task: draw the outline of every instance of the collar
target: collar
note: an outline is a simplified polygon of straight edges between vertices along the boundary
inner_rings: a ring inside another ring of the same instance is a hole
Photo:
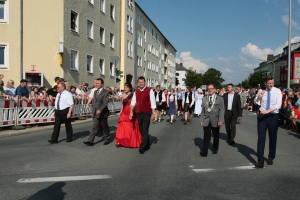
[[[142,89],[138,88],[140,91],[144,91],[146,87],[145,85]]]

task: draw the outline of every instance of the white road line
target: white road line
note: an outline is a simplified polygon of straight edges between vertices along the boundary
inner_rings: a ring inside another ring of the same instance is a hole
[[[207,172],[211,172],[216,170],[214,169],[191,169],[195,172],[198,173]]]
[[[16,182],[21,183],[30,183],[47,182],[55,182],[68,181],[72,181],[89,180],[104,179],[108,179],[113,177],[110,175],[90,175],[88,176],[75,176],[57,177],[50,177],[36,178],[20,179]]]
[[[251,165],[247,166],[242,166],[229,168],[227,169],[238,170],[245,170],[256,169],[254,165]]]
[[[189,165],[190,168],[194,168],[194,165]]]

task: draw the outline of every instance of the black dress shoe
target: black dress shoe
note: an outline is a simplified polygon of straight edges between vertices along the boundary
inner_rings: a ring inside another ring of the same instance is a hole
[[[72,142],[72,139],[67,139],[66,142]]]
[[[96,136],[101,137],[103,136],[103,134],[99,134]]]
[[[213,149],[212,154],[217,154],[218,152],[218,150],[214,150]]]
[[[107,145],[110,143],[108,140],[107,140],[102,144]]]
[[[57,143],[58,143],[58,141],[50,140],[47,141],[52,144]]]
[[[139,148],[139,152],[140,154],[144,154],[145,150],[143,148]]]
[[[236,143],[233,141],[228,143],[228,144],[232,146]]]
[[[260,161],[258,161],[255,165],[255,167],[259,169],[263,169],[264,167],[264,163]]]
[[[200,156],[205,157],[207,157],[207,154],[205,154],[202,152],[200,152]]]
[[[267,160],[267,164],[269,165],[273,165],[273,159],[269,158]]]
[[[88,146],[93,146],[94,144],[88,141],[84,141],[83,143]]]

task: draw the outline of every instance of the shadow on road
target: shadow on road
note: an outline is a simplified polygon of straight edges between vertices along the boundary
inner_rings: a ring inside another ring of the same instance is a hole
[[[300,134],[294,133],[296,132],[287,132],[288,135],[291,135],[295,137],[296,138],[300,139]]]
[[[21,200],[42,200],[40,199],[47,200],[63,200],[66,194],[67,193],[64,193],[62,189],[66,184],[65,182],[57,182],[42,190],[41,190],[34,194],[29,197],[26,197]]]
[[[155,145],[158,141],[157,137],[149,135],[150,145],[151,147],[154,143]]]
[[[110,134],[110,143],[112,143],[114,141],[116,133],[117,127],[115,126],[111,126],[110,128],[109,126]],[[98,141],[93,144],[96,145],[97,144],[105,141],[105,136],[104,132],[102,137],[101,135],[102,138]]]

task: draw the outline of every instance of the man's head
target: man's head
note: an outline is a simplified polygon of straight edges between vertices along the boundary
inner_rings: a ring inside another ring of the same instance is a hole
[[[177,89],[178,92],[181,92],[181,88],[179,86]]]
[[[237,87],[237,91],[239,94],[242,90],[241,87]]]
[[[227,88],[229,93],[232,93],[234,90],[234,86],[231,82],[230,84],[228,84]]]
[[[82,89],[82,85],[80,84],[78,84],[77,88],[81,90]]]
[[[57,86],[57,90],[60,94],[62,92],[66,89],[66,85],[64,83],[60,82]]]
[[[265,77],[265,84],[267,89],[271,90],[274,86],[274,80],[272,76],[268,75]]]
[[[196,91],[198,89],[195,87],[194,86],[193,91]]]
[[[191,92],[191,89],[188,85],[186,88],[186,92],[188,93]]]
[[[97,79],[94,79],[93,86],[96,87],[96,83]]]
[[[104,82],[105,81],[101,78],[97,78],[96,81],[96,88],[100,89],[103,88]]]
[[[54,81],[56,81],[54,82],[58,84],[60,81],[60,77],[55,77]]]
[[[160,91],[160,85],[157,85],[156,87],[156,91]]]
[[[53,91],[56,92],[58,91],[57,85],[56,84],[53,88]]]
[[[4,78],[4,75],[2,74],[0,74],[0,80]]]
[[[20,82],[20,84],[22,87],[26,87],[27,85],[27,83],[28,81],[24,79],[23,78]]]
[[[215,94],[215,86],[213,84],[209,84],[208,86],[207,84],[207,89],[210,96],[211,96]]]
[[[85,81],[82,81],[81,84],[83,86],[85,86]]]
[[[145,77],[141,76],[138,78],[138,87],[141,89],[145,87],[145,81],[146,83]]]

